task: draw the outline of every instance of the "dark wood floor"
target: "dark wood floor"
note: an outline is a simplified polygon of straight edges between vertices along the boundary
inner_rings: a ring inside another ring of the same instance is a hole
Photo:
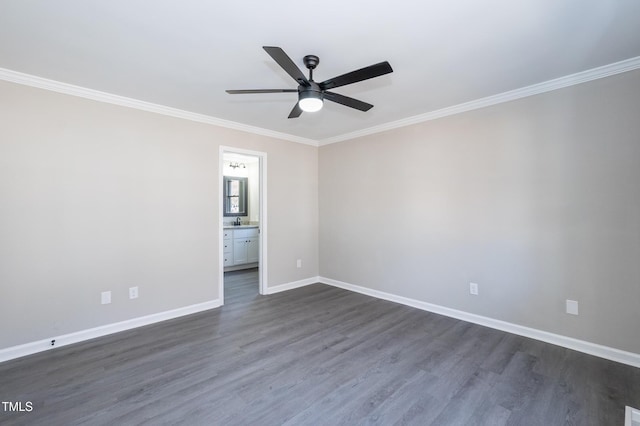
[[[103,424],[336,425],[340,424],[495,425],[623,425],[625,404],[640,408],[640,370],[552,345],[320,284],[268,296],[257,295],[257,270],[230,273],[225,280],[226,302],[224,307],[0,364],[0,400],[33,402],[32,412],[10,413],[0,411],[0,423],[38,425]]]

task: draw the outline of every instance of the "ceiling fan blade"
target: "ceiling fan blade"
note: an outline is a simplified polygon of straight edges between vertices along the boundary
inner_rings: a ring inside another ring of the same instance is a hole
[[[324,90],[330,89],[350,84],[369,79],[393,72],[393,70],[388,62],[387,61],[376,64],[354,71],[329,79],[319,84],[320,88]]]
[[[269,93],[281,93],[298,92],[298,90],[296,89],[251,89],[247,90],[226,90],[227,93],[232,94],[248,94]]]
[[[282,49],[278,47],[263,46],[263,49],[293,78],[301,85],[307,87],[310,85],[308,80],[302,72]]]
[[[373,107],[373,105],[369,104],[353,98],[342,95],[332,92],[325,91],[323,95],[325,99],[347,106],[362,111],[367,111]]]
[[[296,103],[294,107],[291,111],[288,117],[289,119],[293,118],[297,118],[302,114],[303,110],[299,107],[299,103]]]

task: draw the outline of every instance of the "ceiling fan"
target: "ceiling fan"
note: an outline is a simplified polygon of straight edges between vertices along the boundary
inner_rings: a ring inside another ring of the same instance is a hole
[[[298,101],[287,118],[297,118],[304,112],[315,112],[322,108],[324,99],[329,100],[362,111],[367,111],[374,106],[353,98],[328,91],[331,89],[369,79],[393,72],[393,70],[387,61],[382,62],[360,69],[317,83],[313,79],[313,71],[319,63],[318,56],[308,55],[303,58],[304,65],[310,70],[308,79],[280,47],[263,46],[263,48],[299,85],[297,89],[271,89],[225,90],[230,94],[289,93],[298,92]]]

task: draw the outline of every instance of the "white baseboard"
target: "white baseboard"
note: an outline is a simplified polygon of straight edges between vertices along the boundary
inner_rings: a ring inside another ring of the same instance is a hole
[[[469,322],[553,344],[614,361],[640,368],[640,354],[630,352],[535,329],[499,320],[409,298],[324,277],[317,276],[268,288],[266,294],[272,294],[301,287],[319,282],[381,299],[390,301]],[[49,338],[0,350],[0,363],[5,361],[119,332],[183,316],[219,307],[221,306],[220,299],[162,312],[59,336],[53,336]],[[55,346],[50,345],[55,338]]]
[[[420,309],[484,326],[549,343],[621,363],[640,368],[640,354],[629,352],[544,331],[458,310],[380,291],[324,277],[319,277],[319,282],[348,290]]]
[[[297,288],[312,284],[321,282],[319,276],[315,276],[301,280],[283,284],[267,288],[265,294],[269,295],[272,294]]]
[[[93,328],[58,336],[52,336],[45,339],[24,344],[3,349],[0,349],[0,362],[2,362],[21,357],[68,345],[119,332],[191,314],[215,308],[221,306],[220,299],[210,301],[158,313]],[[51,346],[51,340],[55,340],[55,345]]]

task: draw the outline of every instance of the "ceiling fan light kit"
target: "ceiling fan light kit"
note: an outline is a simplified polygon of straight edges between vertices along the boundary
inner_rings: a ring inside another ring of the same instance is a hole
[[[314,55],[307,55],[302,59],[309,72],[308,79],[281,48],[277,47],[264,46],[263,48],[299,85],[297,89],[260,89],[238,90],[226,90],[230,94],[288,93],[293,92],[298,92],[298,101],[287,118],[297,118],[304,112],[315,112],[321,110],[325,99],[362,111],[368,111],[373,105],[336,93],[327,90],[358,82],[393,72],[393,70],[388,62],[383,62],[351,72],[317,83],[313,79],[313,71],[319,63],[319,58]]]
[[[321,90],[316,90],[312,87],[308,87],[301,90],[299,90],[299,99],[298,103],[303,112],[316,112],[323,108],[323,99]],[[318,84],[312,83],[316,86]]]

